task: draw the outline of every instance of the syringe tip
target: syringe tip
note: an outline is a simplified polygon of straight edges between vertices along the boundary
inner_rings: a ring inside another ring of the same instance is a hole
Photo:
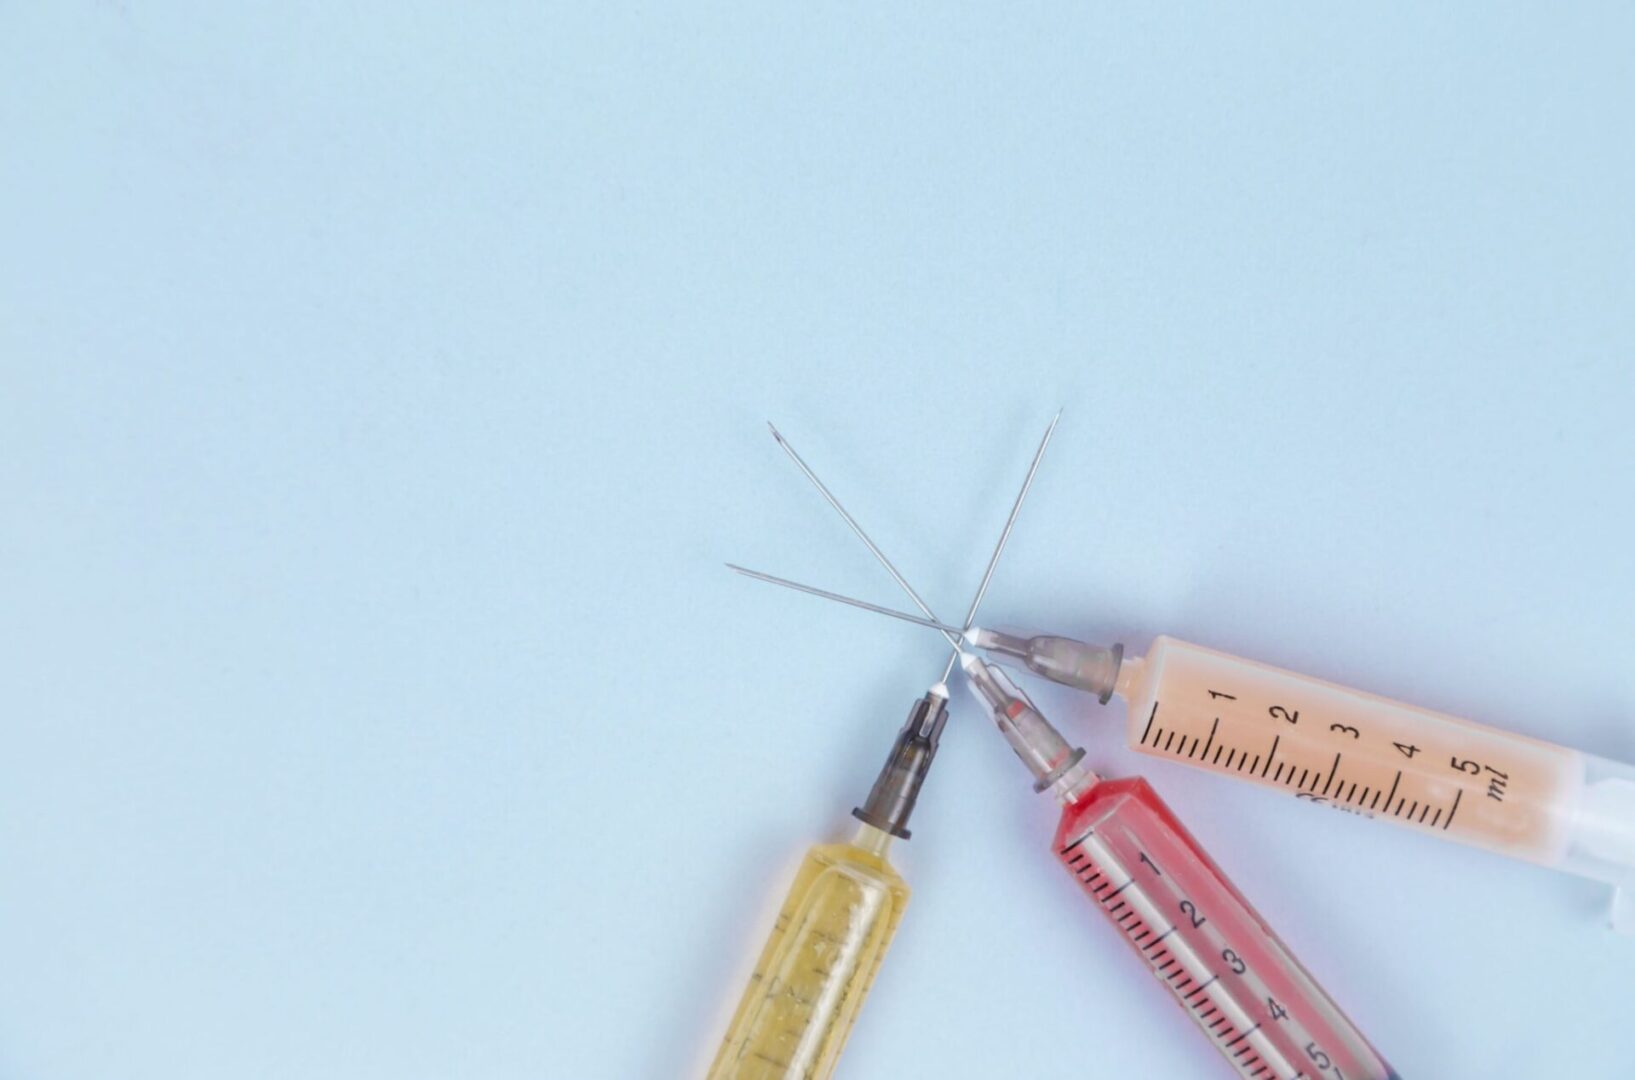
[[[946,683],[939,681],[930,688],[929,692],[931,695],[939,697],[945,700],[949,699],[949,691]]]

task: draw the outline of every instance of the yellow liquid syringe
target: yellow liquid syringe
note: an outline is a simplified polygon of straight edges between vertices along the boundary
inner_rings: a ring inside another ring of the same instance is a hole
[[[909,888],[885,857],[892,835],[864,823],[851,842],[815,845],[805,857],[708,1076],[712,1080],[781,1080],[786,1077],[827,1077],[832,1070],[897,927],[909,897]]]
[[[867,804],[853,812],[862,822],[851,842],[814,845],[802,862],[733,1017],[707,1080],[823,1080],[831,1073],[898,926],[911,890],[885,856],[894,836],[909,836],[904,825],[932,759],[946,716],[946,698],[929,692],[915,707]]]
[[[947,680],[960,653],[957,633],[943,634],[954,650],[939,680],[912,708],[863,806],[852,811],[862,824],[852,842],[814,845],[802,862],[725,1035],[707,1080],[823,1080],[831,1074],[895,932],[910,895],[908,885],[885,858],[892,838],[909,838],[907,823],[935,754],[947,716]],[[928,618],[932,611],[774,426],[771,433],[783,449]],[[1059,412],[1042,438],[966,615],[967,626],[973,621],[1054,430]]]

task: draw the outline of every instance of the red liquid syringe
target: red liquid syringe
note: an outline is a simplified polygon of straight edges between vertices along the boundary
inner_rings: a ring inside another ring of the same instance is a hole
[[[1395,1080],[1395,1074],[1180,823],[1147,782],[1138,777],[1104,781],[1083,764],[1084,750],[1071,747],[1002,670],[968,653],[960,659],[970,687],[1034,777],[1036,791],[1050,791],[1064,806],[1051,850],[1090,901],[1141,958],[1164,987],[1241,1077],[1263,1080]]]

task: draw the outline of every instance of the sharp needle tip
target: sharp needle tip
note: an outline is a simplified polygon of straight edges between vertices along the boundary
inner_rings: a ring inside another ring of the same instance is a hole
[[[780,443],[784,441],[781,434],[772,422],[768,419],[767,425],[772,436]]]

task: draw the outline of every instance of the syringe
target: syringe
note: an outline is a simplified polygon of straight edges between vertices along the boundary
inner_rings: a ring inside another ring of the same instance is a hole
[[[1611,923],[1619,932],[1635,932],[1635,767],[1626,764],[1327,682],[1165,636],[1155,638],[1145,657],[1125,657],[1122,645],[1100,646],[1057,635],[1020,636],[973,626],[962,633],[968,645],[1002,659],[1014,659],[1047,679],[1088,692],[1105,704],[1115,693],[1127,702],[1126,742],[1134,749],[1370,819],[1381,819],[1615,885]],[[740,573],[919,624],[947,630],[938,622],[734,566]]]
[[[1035,791],[1050,791],[1064,806],[1051,848],[1064,868],[1242,1078],[1390,1080],[1396,1075],[1184,828],[1147,782],[1139,776],[1104,782],[1083,763],[1084,750],[1071,747],[1002,670],[967,652],[960,661],[971,688],[1036,781]]]
[[[883,829],[865,820],[850,843],[818,844],[809,850],[800,866],[707,1076],[711,1080],[776,1080],[829,1077],[893,937],[909,897],[909,887],[885,856],[893,836],[908,836],[906,825],[913,799],[928,770],[947,714],[946,699],[928,693],[914,708],[875,787],[877,791],[895,775],[908,780],[900,789],[899,811],[889,816],[893,827]],[[917,760],[917,766],[906,773],[895,766],[905,751]],[[855,812],[861,817],[871,804]]]
[[[892,838],[909,838],[908,822],[935,756],[947,716],[947,681],[960,640],[957,631],[945,634],[955,651],[937,682],[913,707],[863,805],[852,812],[862,822],[852,842],[814,845],[801,864],[706,1078],[715,1080],[824,1080],[831,1074],[897,928],[910,894],[908,885],[885,857]],[[973,620],[1055,427],[1054,419],[1041,441],[993,551],[966,619]],[[809,477],[900,582],[896,571],[809,469]],[[787,453],[805,470],[797,454],[778,436]],[[923,603],[904,580],[903,586],[919,605]]]

